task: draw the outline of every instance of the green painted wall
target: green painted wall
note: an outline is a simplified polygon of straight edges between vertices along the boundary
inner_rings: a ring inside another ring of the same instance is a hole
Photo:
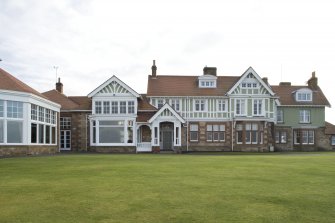
[[[283,110],[284,122],[282,123],[278,123],[278,126],[290,126],[294,127],[313,126],[325,126],[325,108],[323,107],[283,107],[279,106],[278,109],[282,109]],[[311,119],[311,123],[308,124],[304,123],[299,123],[299,111],[301,110],[310,110]]]

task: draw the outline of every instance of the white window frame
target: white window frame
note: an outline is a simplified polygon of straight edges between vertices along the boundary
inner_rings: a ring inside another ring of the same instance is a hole
[[[190,124],[190,131],[189,129],[190,133],[189,133],[190,135],[190,142],[198,142],[199,140],[199,125],[195,123],[191,123],[193,124]],[[192,134],[191,134],[192,132],[197,134],[195,135],[197,136],[196,139],[192,139]]]
[[[171,99],[170,102],[171,106],[174,110],[179,112],[180,110],[180,99]]]
[[[282,109],[278,109],[277,112],[277,123],[283,123],[284,121],[284,117],[283,110]]]
[[[300,110],[299,113],[299,123],[310,123],[311,121],[311,111],[309,110]]]
[[[296,94],[296,101],[305,102],[311,102],[313,100],[313,96],[312,91],[311,91],[308,89],[302,89],[304,90],[297,91]]]
[[[227,110],[227,105],[226,101],[228,100],[222,99],[218,99],[217,102],[217,111],[220,112],[226,112]]]
[[[235,99],[235,115],[238,116],[246,116],[247,109],[247,105],[246,101],[247,103],[246,99]],[[238,112],[237,106],[239,103],[239,110]]]
[[[253,102],[253,115],[256,116],[264,116],[264,100],[262,99],[254,99]]]
[[[197,112],[203,112],[207,111],[207,100],[205,99],[194,99],[194,111]]]

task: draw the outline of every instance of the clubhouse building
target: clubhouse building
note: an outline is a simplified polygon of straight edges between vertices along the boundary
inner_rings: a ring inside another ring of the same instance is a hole
[[[201,75],[187,76],[158,75],[155,60],[148,76],[147,92],[143,95],[137,92],[117,77],[113,76],[95,88],[86,96],[66,96],[63,92],[63,85],[59,79],[54,89],[41,94],[0,68],[0,156],[54,153],[61,151],[79,151],[128,153],[172,151],[179,152],[202,151],[244,151],[253,152],[333,150],[335,146],[335,126],[325,121],[325,107],[330,107],[330,104],[318,85],[318,80],[314,72],[305,85],[294,86],[289,82],[283,82],[275,86],[269,84],[268,79],[260,77],[251,66],[239,76],[218,76],[216,67],[205,67]]]

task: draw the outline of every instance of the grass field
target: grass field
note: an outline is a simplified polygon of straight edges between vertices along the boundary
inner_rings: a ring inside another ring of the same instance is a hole
[[[92,154],[0,159],[0,222],[148,222],[286,222],[335,222],[335,153],[295,153],[281,154],[218,155],[157,155],[153,154],[133,155],[114,155]]]

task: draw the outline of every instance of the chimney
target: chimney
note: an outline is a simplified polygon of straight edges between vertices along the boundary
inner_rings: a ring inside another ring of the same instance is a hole
[[[157,68],[155,64],[155,60],[153,60],[153,66],[151,67],[152,71],[152,77],[156,78],[157,74]]]
[[[266,77],[262,78],[263,82],[267,85],[270,85],[268,83],[268,79],[269,78]]]
[[[307,83],[308,83],[309,88],[313,89],[311,90],[316,90],[318,87],[318,79],[315,74],[315,71],[312,72],[312,77],[309,79]]]
[[[63,93],[63,85],[60,81],[60,78],[58,78],[58,82],[56,84],[56,89],[58,92]]]
[[[215,67],[206,67],[208,66],[204,67],[203,72],[204,75],[210,75],[217,76],[217,68]]]
[[[291,82],[281,82],[280,81],[279,86],[291,86]]]

